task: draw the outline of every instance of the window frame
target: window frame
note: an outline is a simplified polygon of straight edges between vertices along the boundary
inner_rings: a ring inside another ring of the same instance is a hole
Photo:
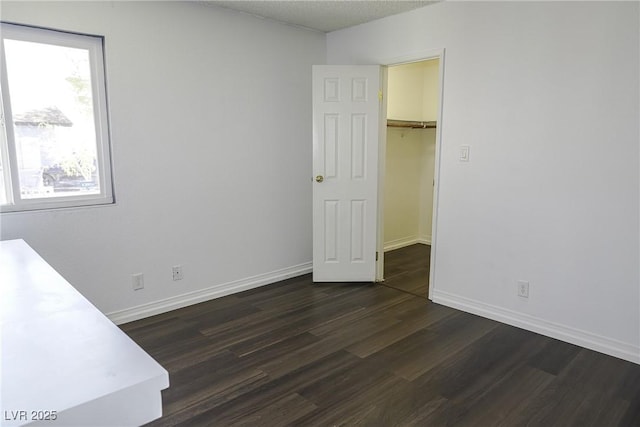
[[[113,183],[109,118],[106,84],[106,74],[104,54],[104,36],[69,32],[0,21],[0,135],[0,154],[2,161],[5,191],[7,195],[8,203],[0,206],[0,213],[115,204]],[[25,198],[21,196],[15,138],[5,52],[5,39],[24,41],[87,50],[89,57],[94,122],[96,135],[96,152],[97,172],[101,191],[97,194],[70,195],[51,197]]]

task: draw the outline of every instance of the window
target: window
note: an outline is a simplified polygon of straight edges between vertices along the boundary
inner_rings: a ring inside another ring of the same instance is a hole
[[[109,140],[103,57],[103,38],[94,36],[82,35],[2,23],[0,50],[1,63],[0,76],[2,127],[0,133],[0,208],[2,212],[104,204],[113,202],[111,178]]]

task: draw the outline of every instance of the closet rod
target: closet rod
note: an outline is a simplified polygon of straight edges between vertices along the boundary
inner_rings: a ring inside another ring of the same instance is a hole
[[[388,119],[387,122],[387,127],[414,128],[420,128],[424,129],[429,128],[436,128],[436,121],[414,121],[396,120],[392,120]]]

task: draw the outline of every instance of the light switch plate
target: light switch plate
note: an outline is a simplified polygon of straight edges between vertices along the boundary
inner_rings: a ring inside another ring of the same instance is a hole
[[[461,145],[459,151],[459,161],[462,162],[469,162],[470,154],[470,146],[468,145]]]

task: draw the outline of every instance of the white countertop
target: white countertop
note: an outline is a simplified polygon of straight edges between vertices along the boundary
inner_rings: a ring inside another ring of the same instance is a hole
[[[0,426],[26,425],[43,418],[48,418],[32,425],[119,425],[140,425],[162,416],[161,391],[169,386],[168,372],[153,359],[86,299],[22,240],[0,241]]]

